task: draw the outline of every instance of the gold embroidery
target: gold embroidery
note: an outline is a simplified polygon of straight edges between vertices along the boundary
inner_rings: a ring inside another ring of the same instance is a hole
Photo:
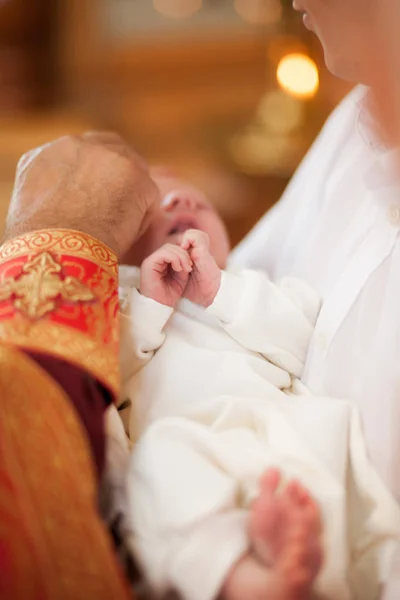
[[[119,329],[115,326],[110,332],[108,323],[115,320],[114,315],[119,315],[118,304],[118,298],[117,294],[112,295],[115,288],[115,280],[110,278],[104,271],[98,270],[87,281],[89,287],[96,290],[96,294],[101,300],[103,305],[105,305],[105,299],[109,300],[107,308],[109,319],[101,318],[103,309],[102,306],[95,304],[87,304],[81,308],[86,320],[86,325],[92,336],[97,339],[104,339],[106,329],[108,329],[109,343],[118,346],[119,334]]]
[[[108,388],[117,396],[119,392],[119,370],[118,351],[114,345],[100,344],[98,340],[92,338],[88,335],[66,325],[42,320],[34,321],[28,321],[20,315],[10,320],[0,322],[0,343],[8,344],[33,351],[49,353],[53,356],[57,356],[88,371]]]
[[[70,255],[87,260],[99,265],[113,277],[117,277],[118,267],[118,263],[116,255],[113,251],[98,240],[86,234],[75,231],[59,229],[53,230],[43,230],[30,233],[21,236],[7,241],[0,247],[0,264],[19,257],[45,251],[50,252],[54,255]]]
[[[92,291],[84,284],[74,277],[68,276],[62,279],[62,268],[48,252],[41,252],[23,266],[21,276],[15,279],[5,279],[0,288],[0,301],[13,299],[14,307],[28,318],[36,320],[53,311],[56,307],[56,299],[60,297],[69,302],[76,303],[92,301],[95,297]]]
[[[0,247],[0,343],[56,356],[73,363],[89,372],[111,390],[114,395],[118,395],[119,380],[118,357],[118,328],[117,259],[115,254],[95,238],[79,232],[66,230],[43,230],[24,235],[9,241]],[[38,270],[41,274],[39,279],[46,281],[46,294],[37,298],[37,284]],[[76,303],[63,301],[63,297],[71,301],[73,297]],[[56,310],[51,309],[55,300],[57,304]],[[31,286],[31,280],[37,283]],[[38,318],[41,313],[45,318]]]

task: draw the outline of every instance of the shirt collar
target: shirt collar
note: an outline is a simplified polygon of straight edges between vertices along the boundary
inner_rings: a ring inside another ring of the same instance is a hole
[[[394,149],[393,145],[390,144],[384,131],[376,117],[375,100],[371,91],[369,88],[365,88],[365,92],[361,97],[358,102],[357,128],[360,135],[363,140],[375,153],[380,154]]]

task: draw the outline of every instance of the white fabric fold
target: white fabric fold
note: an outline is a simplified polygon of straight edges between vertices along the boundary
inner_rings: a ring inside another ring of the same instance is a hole
[[[276,284],[272,283],[265,273],[252,270],[242,270],[236,273],[222,271],[221,286],[213,303],[205,312],[218,318],[224,330],[247,349],[261,354],[273,363],[297,377],[301,377],[307,354],[308,348],[320,307],[320,298],[313,289],[302,281],[289,277]]]
[[[130,425],[131,437],[138,441],[130,460],[127,475],[129,540],[155,590],[178,589],[186,600],[213,600],[228,572],[246,549],[246,515],[252,499],[258,492],[258,477],[269,466],[280,467],[286,480],[293,477],[302,481],[319,503],[323,514],[326,561],[317,586],[318,593],[330,600],[375,600],[378,585],[386,576],[392,551],[400,532],[399,509],[368,462],[357,412],[350,402],[313,395],[295,378],[301,376],[319,308],[319,297],[307,284],[289,277],[276,285],[264,273],[247,270],[236,273],[223,273],[220,290],[213,304],[206,310],[183,300],[174,312],[140,296],[136,289],[121,287],[122,309],[121,334],[125,376],[133,368],[134,374],[124,382],[123,392],[135,403]]]

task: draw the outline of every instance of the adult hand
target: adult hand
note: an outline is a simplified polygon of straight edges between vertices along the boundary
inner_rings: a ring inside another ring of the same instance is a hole
[[[133,151],[118,134],[89,132],[81,136],[66,136],[29,152],[22,157],[18,164],[14,189],[6,223],[5,240],[38,229],[61,228],[76,230],[92,235],[113,249],[119,257],[126,252],[133,242],[144,230],[151,217],[151,213],[159,205],[159,192],[149,175],[146,162]]]

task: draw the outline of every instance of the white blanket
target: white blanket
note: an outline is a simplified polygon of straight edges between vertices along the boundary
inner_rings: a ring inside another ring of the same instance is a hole
[[[126,483],[127,496],[126,525],[128,540],[155,591],[175,588],[186,600],[209,600],[215,598],[232,565],[248,549],[247,526],[248,506],[257,491],[257,478],[269,465],[281,468],[285,478],[297,477],[319,502],[323,513],[326,562],[316,586],[320,596],[336,600],[351,598],[366,600],[377,598],[379,583],[386,578],[392,551],[400,533],[400,514],[396,503],[388,493],[367,460],[358,416],[351,404],[343,400],[313,397],[299,382],[320,303],[312,290],[298,280],[287,280],[276,286],[263,274],[252,271],[224,275],[220,291],[213,305],[206,310],[182,300],[176,312],[138,294],[136,269],[121,270],[121,354],[123,397],[133,399],[133,408],[127,422],[131,437],[137,442],[129,462]]]

